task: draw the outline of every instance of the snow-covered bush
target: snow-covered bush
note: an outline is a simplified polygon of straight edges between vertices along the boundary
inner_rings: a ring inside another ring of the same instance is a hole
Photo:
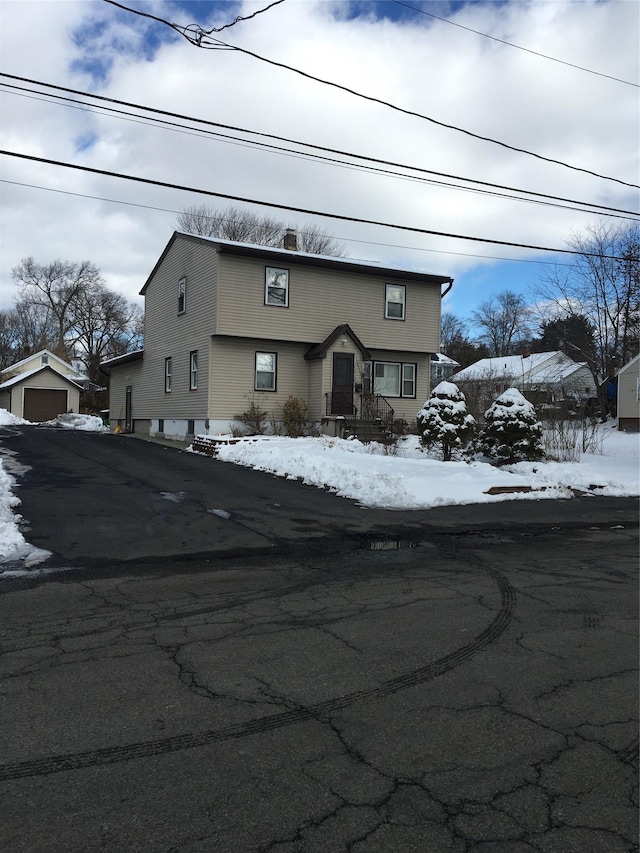
[[[477,443],[478,451],[499,465],[521,461],[535,461],[544,458],[544,449],[542,441],[542,425],[538,420],[533,405],[525,399],[517,389],[511,387],[501,394],[485,413],[485,425],[480,432]]]
[[[417,423],[421,444],[427,448],[439,447],[443,461],[450,461],[456,451],[464,451],[468,446],[473,436],[475,428],[475,420],[467,411],[464,395],[454,383],[442,381],[433,389],[431,395],[417,415]]]

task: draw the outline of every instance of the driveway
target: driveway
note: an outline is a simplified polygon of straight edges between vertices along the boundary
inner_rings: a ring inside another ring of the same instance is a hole
[[[20,511],[28,523],[27,540],[54,553],[50,565],[113,567],[121,561],[266,552],[295,548],[334,548],[337,542],[394,538],[409,541],[420,539],[425,532],[452,529],[547,529],[561,521],[564,525],[637,524],[637,500],[588,497],[560,502],[546,500],[445,507],[424,511],[373,510],[310,486],[131,437],[36,427],[17,427],[0,431],[0,444],[21,467],[16,493],[22,501]]]
[[[0,583],[0,756],[0,850],[39,853],[250,853],[408,853],[614,853],[637,850],[638,568],[637,510],[633,501],[562,502],[544,516],[481,521],[488,508],[457,508],[455,513],[372,513],[324,492],[130,439],[32,430],[2,440],[30,470],[19,492],[35,544],[57,551],[51,566],[65,569],[38,580]],[[162,555],[131,558],[117,534],[134,544],[136,524],[154,525]],[[189,522],[206,547],[203,555],[173,546],[163,523],[175,533]],[[66,522],[63,532],[37,514],[47,508]],[[140,514],[135,520],[111,506],[120,494],[120,505]]]

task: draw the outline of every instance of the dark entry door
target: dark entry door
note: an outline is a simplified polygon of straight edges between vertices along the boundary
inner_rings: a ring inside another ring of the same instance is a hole
[[[132,386],[126,386],[125,409],[125,429],[128,433],[133,431],[132,420]]]
[[[333,353],[333,376],[331,402],[331,415],[353,415],[353,409],[354,354],[350,353],[343,354]]]

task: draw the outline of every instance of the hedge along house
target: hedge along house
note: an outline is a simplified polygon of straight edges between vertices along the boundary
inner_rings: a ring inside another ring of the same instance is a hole
[[[42,422],[54,419],[57,415],[69,412],[79,413],[80,403],[80,394],[88,382],[88,378],[81,374],[71,365],[47,349],[38,352],[0,371],[0,407],[8,410],[11,414],[32,422]]]
[[[296,252],[294,231],[285,236],[286,250],[174,232],[141,291],[145,299],[144,349],[103,363],[110,376],[110,424],[140,433],[181,439],[194,434],[228,433],[237,423],[237,418],[253,401],[275,422],[290,394],[306,401],[310,421],[322,424],[324,432],[337,433],[345,417],[367,416],[372,404],[388,406],[394,418],[412,422],[430,390],[430,354],[439,348],[442,286],[452,286],[451,278],[338,258]]]

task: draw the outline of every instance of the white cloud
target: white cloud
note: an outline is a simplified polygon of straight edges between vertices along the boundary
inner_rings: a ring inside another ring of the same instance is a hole
[[[154,52],[143,38],[148,22],[101,2],[5,2],[2,7],[3,71],[154,107],[453,174],[636,210],[638,191],[500,148],[352,96],[233,51],[199,50],[162,29],[163,42]],[[638,89],[530,55],[420,14],[400,22],[378,19],[374,2],[368,17],[348,18],[345,2],[288,2],[220,34],[220,39],[405,108],[541,154],[636,183],[638,174]],[[582,229],[591,220],[583,213],[510,202],[317,163],[51,104],[2,92],[4,147],[10,150],[246,197],[441,231],[561,247],[572,229]],[[176,215],[4,183],[2,187],[3,254],[0,263],[0,308],[9,306],[14,292],[9,270],[28,254],[43,263],[57,258],[94,261],[112,285],[134,299],[173,230]],[[541,52],[627,80],[637,75],[639,6],[626,2],[570,3],[511,2],[504,4],[471,3],[458,8],[450,20]],[[6,180],[175,210],[204,201],[214,206],[226,202],[4,157],[1,176]],[[479,265],[475,259],[346,242],[350,255],[412,266],[456,277],[454,310],[464,314],[475,296],[487,297],[496,266],[489,267],[482,294],[465,291],[465,272]],[[539,254],[318,219],[322,227],[339,237],[449,251],[541,259]],[[217,23],[255,11],[257,4],[214,4]],[[165,3],[148,3],[143,9],[186,23],[190,13]],[[106,79],[90,80],[90,68],[109,69]],[[276,212],[283,220],[305,224],[305,216]]]

